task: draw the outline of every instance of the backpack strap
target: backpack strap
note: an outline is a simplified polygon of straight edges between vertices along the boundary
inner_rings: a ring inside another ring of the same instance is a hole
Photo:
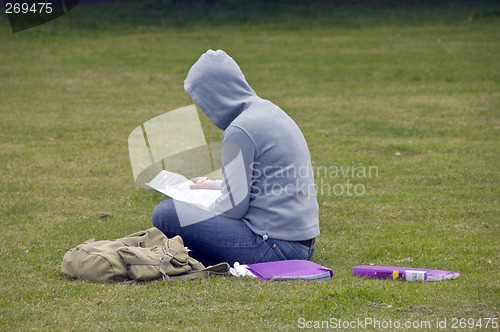
[[[213,275],[225,276],[229,275],[229,271],[230,267],[229,264],[224,262],[204,268],[205,269],[193,271],[186,274],[177,276],[173,276],[163,275],[163,280],[191,280],[201,278],[207,278]]]
[[[142,241],[132,241],[128,239],[124,238],[123,238],[115,240],[121,243],[125,246],[130,247],[142,247],[142,248],[146,247],[144,242]]]
[[[192,269],[196,271],[203,270],[206,268],[202,263],[191,257],[188,258],[188,263],[192,268]]]
[[[124,263],[127,265],[143,265],[160,266],[160,271],[164,274],[166,273],[166,269],[171,260],[172,260],[177,253],[178,252],[172,251],[174,250],[169,249],[163,258],[160,260],[149,259],[140,257],[133,257],[123,258]]]
[[[160,272],[162,273],[163,277],[167,276],[167,267],[172,264],[171,261],[175,256],[177,253],[177,252],[169,248],[163,257],[159,262],[160,268]]]
[[[201,263],[191,258],[189,262],[193,270],[185,274],[174,276],[169,276],[167,273],[167,268],[172,264],[171,261],[175,256],[177,252],[169,248],[161,260],[156,260],[138,257],[134,257],[124,258],[124,263],[127,265],[144,265],[159,266],[163,281],[164,280],[190,280],[202,278],[207,278],[213,275],[227,276],[229,273],[230,267],[228,263],[221,263],[206,267]]]

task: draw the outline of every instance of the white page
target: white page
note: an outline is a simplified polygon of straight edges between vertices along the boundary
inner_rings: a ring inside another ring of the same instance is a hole
[[[149,187],[156,190],[173,199],[184,202],[200,206],[207,207],[211,205],[221,194],[221,190],[201,189],[191,189],[190,187],[191,181],[179,174],[162,170],[156,177],[146,184]]]

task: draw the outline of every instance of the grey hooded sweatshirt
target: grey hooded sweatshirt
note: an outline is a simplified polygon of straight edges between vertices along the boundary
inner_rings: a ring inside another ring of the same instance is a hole
[[[222,50],[213,51],[209,50],[200,57],[190,70],[184,83],[185,90],[212,122],[223,131],[222,140],[222,169],[223,179],[221,183],[222,196],[208,209],[215,213],[246,223],[253,232],[261,236],[290,241],[303,241],[319,236],[318,207],[310,155],[306,141],[296,123],[276,105],[259,97],[249,85],[237,63]]]

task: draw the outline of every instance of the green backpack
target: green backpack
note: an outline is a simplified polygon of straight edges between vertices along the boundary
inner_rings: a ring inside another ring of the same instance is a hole
[[[61,267],[63,272],[70,277],[96,282],[146,281],[160,279],[191,279],[207,277],[211,275],[229,275],[229,264],[223,263],[207,267],[195,259],[190,257],[181,237],[177,236],[169,239],[158,229],[153,227],[144,231],[138,232],[119,239],[98,241],[91,239],[66,252]]]

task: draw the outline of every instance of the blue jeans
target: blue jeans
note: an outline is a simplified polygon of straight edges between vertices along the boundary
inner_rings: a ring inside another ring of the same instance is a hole
[[[173,200],[165,200],[154,209],[152,219],[153,225],[159,229],[169,238],[179,234],[182,238],[185,245],[191,250],[190,255],[207,266],[222,262],[227,262],[232,265],[236,262],[243,264],[249,264],[272,261],[297,259],[308,260],[312,257],[315,247],[314,239],[310,246],[294,241],[288,241],[269,238],[265,239],[251,230],[243,221],[228,218],[218,215],[200,222],[181,227],[177,215]]]

